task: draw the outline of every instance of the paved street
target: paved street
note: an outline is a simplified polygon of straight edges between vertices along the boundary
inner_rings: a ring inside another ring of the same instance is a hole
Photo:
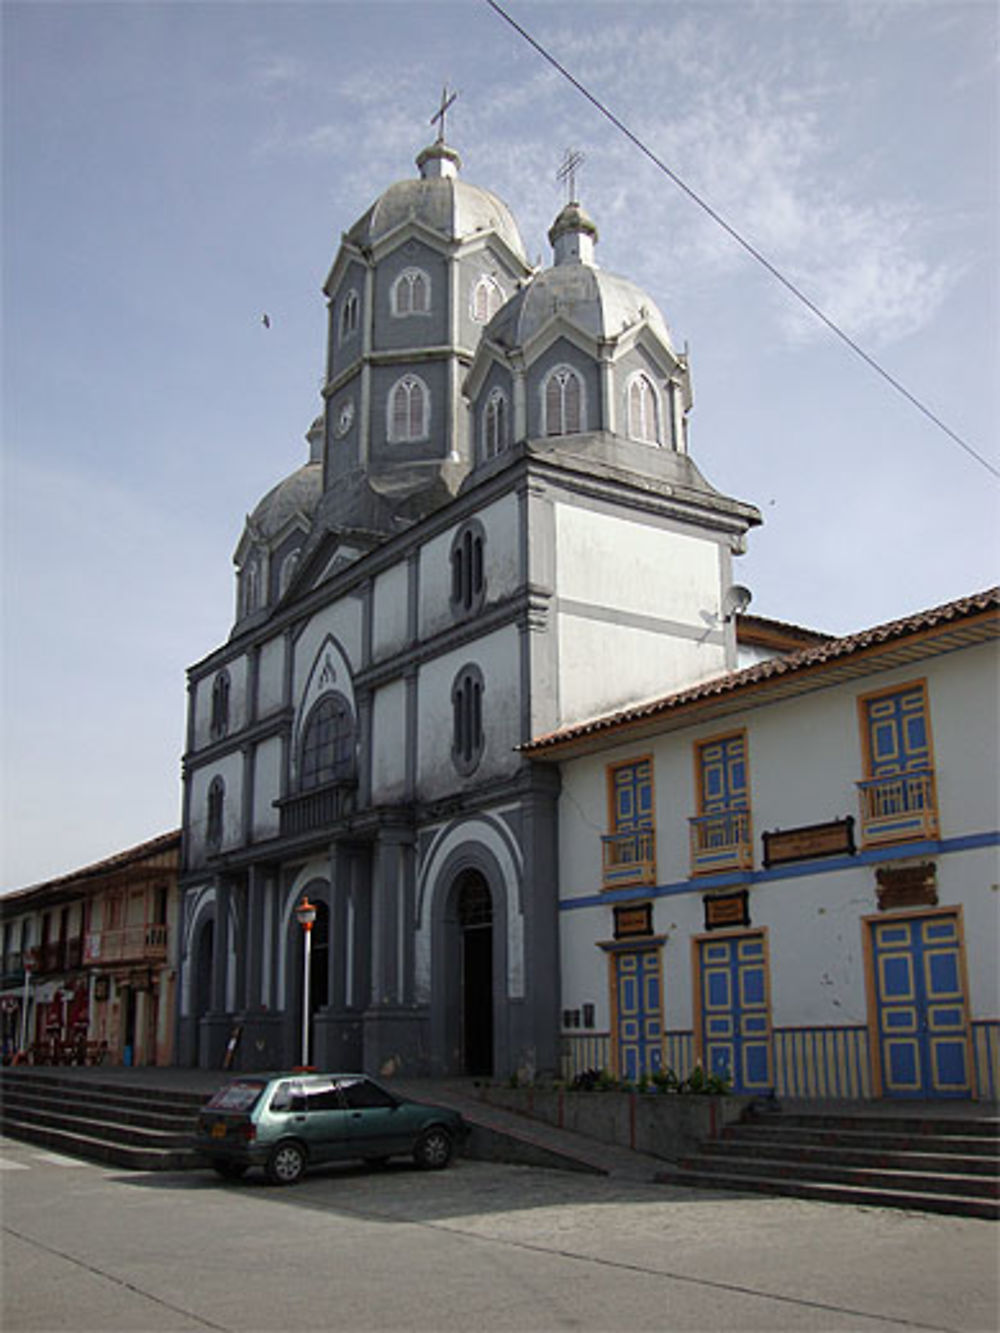
[[[909,1328],[992,1330],[998,1326],[998,1227],[991,1223],[910,1213],[693,1192],[524,1167],[465,1161],[440,1174],[422,1174],[403,1163],[379,1174],[344,1166],[311,1177],[294,1190],[273,1189],[254,1176],[237,1185],[221,1185],[210,1172],[146,1175],[75,1161],[11,1139],[0,1139],[3,1240],[2,1326],[5,1332],[151,1330],[462,1330],[897,1330]]]

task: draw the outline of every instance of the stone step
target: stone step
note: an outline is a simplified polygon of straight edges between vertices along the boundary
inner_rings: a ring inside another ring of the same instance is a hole
[[[909,1115],[905,1113],[823,1112],[792,1112],[781,1110],[770,1114],[753,1114],[744,1122],[746,1126],[777,1123],[789,1128],[824,1129],[911,1135],[931,1133],[944,1136],[1000,1138],[1000,1117],[974,1114],[950,1116],[929,1114]]]
[[[769,1176],[765,1174],[728,1176],[686,1168],[661,1172],[657,1178],[663,1183],[710,1189],[719,1189],[806,1198],[835,1203],[850,1203],[938,1213],[990,1220],[1000,1220],[1000,1201],[928,1193],[924,1194],[900,1192],[866,1186],[828,1183]]]
[[[707,1141],[702,1146],[700,1155],[779,1158],[800,1163],[820,1162],[865,1168],[901,1168],[943,1174],[995,1176],[1000,1168],[1000,1161],[989,1155],[964,1155],[956,1151],[940,1152],[933,1147],[933,1141],[919,1145],[914,1151],[889,1151],[850,1146],[843,1147],[838,1143],[819,1146],[788,1142],[784,1136],[773,1136],[750,1139],[736,1136]]]
[[[148,1142],[141,1145],[124,1142],[115,1126],[111,1139],[100,1133],[86,1133],[78,1126],[71,1129],[60,1128],[26,1121],[17,1121],[3,1126],[4,1132],[19,1140],[34,1143],[70,1155],[135,1170],[150,1171],[183,1170],[205,1166],[204,1161],[191,1146],[157,1146]]]
[[[1000,1199],[1000,1179],[981,1175],[939,1175],[914,1169],[866,1169],[820,1161],[809,1162],[808,1166],[798,1161],[775,1156],[731,1157],[702,1153],[685,1160],[683,1167],[704,1173],[739,1176],[747,1175],[806,1180],[811,1182],[844,1184],[888,1190],[894,1193],[945,1194],[962,1197]]]
[[[751,1143],[772,1140],[778,1137],[790,1144],[835,1148],[849,1146],[874,1151],[932,1151],[970,1156],[982,1156],[988,1160],[1000,1158],[1000,1140],[982,1135],[947,1134],[886,1131],[879,1120],[873,1118],[860,1128],[809,1127],[802,1124],[787,1124],[782,1117],[774,1117],[764,1121],[751,1120],[724,1127],[722,1139]]]
[[[197,1105],[160,1107],[155,1098],[147,1098],[144,1107],[140,1108],[131,1100],[123,1102],[111,1097],[78,1096],[59,1090],[19,1088],[15,1090],[6,1089],[0,1104],[0,1119],[15,1114],[23,1118],[29,1114],[40,1116],[48,1113],[79,1116],[110,1120],[120,1124],[159,1129],[191,1130],[197,1116]]]
[[[180,1125],[137,1125],[124,1122],[113,1116],[96,1117],[65,1106],[61,1110],[30,1108],[15,1109],[5,1108],[0,1118],[0,1127],[13,1137],[22,1137],[22,1128],[34,1126],[68,1134],[79,1133],[84,1136],[118,1142],[127,1145],[182,1150],[191,1146],[197,1123],[192,1117]]]

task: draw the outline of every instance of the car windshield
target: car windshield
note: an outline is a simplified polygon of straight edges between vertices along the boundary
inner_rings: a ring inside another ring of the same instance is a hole
[[[264,1082],[240,1080],[228,1084],[221,1088],[213,1095],[208,1104],[210,1108],[220,1110],[248,1111],[254,1106],[266,1086]]]

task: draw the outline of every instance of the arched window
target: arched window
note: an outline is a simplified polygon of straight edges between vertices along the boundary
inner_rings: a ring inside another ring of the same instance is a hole
[[[461,526],[456,534],[451,547],[452,588],[451,593],[451,606],[455,615],[467,615],[479,609],[485,597],[484,552],[485,534],[481,524],[475,519]]]
[[[283,596],[290,585],[300,558],[300,551],[296,550],[286,555],[281,564],[279,576],[279,596]]]
[[[217,775],[212,781],[208,789],[206,811],[206,841],[210,849],[218,849],[222,841],[224,825],[225,787],[223,779]]]
[[[484,691],[483,677],[479,668],[472,663],[462,668],[456,677],[452,689],[453,725],[452,759],[457,770],[467,777],[478,766],[484,747],[483,718],[482,700]]]
[[[258,609],[260,602],[260,570],[259,557],[255,554],[249,558],[242,572],[241,595],[243,615],[249,615]]]
[[[497,387],[492,390],[487,399],[483,415],[483,460],[491,458],[506,449],[509,443],[508,426],[508,413],[506,395]]]
[[[393,283],[391,290],[391,307],[393,315],[400,316],[430,313],[430,278],[424,271],[414,268],[409,268],[402,271]]]
[[[659,402],[657,392],[650,378],[643,373],[638,373],[629,380],[627,395],[627,433],[630,438],[651,444],[661,443]]]
[[[390,442],[404,442],[425,439],[429,433],[429,419],[430,399],[429,390],[422,380],[412,374],[397,380],[390,391],[388,403],[388,433]]]
[[[500,285],[493,277],[484,274],[477,280],[472,289],[470,307],[471,318],[478,323],[485,324],[495,315],[504,301],[504,292]]]
[[[229,726],[229,709],[230,679],[227,671],[221,671],[215,677],[212,688],[210,734],[214,740],[223,737],[227,734]]]
[[[544,388],[545,435],[550,437],[579,433],[586,429],[583,395],[583,386],[579,375],[571,367],[563,365],[553,369],[546,378]]]
[[[331,692],[322,696],[313,707],[304,726],[301,745],[299,785],[301,790],[310,790],[334,781],[354,777],[354,720],[348,701],[339,692]]]
[[[359,300],[357,291],[352,289],[346,294],[341,308],[340,319],[340,337],[343,342],[357,332],[359,312]]]

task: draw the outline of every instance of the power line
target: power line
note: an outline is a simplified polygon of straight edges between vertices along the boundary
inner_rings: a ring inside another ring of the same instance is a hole
[[[1000,470],[953,430],[855,341],[793,282],[788,278],[659,157],[606,106],[593,94],[495,0],[485,0],[486,4],[521,36],[659,169],[718,225],[874,371],[971,457],[1000,480]]]

